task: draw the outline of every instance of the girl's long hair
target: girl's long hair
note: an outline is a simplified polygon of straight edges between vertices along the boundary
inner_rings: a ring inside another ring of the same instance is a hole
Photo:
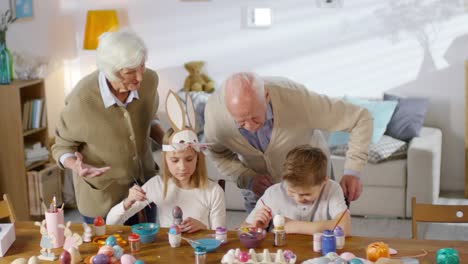
[[[207,172],[206,171],[205,156],[202,151],[198,152],[194,150],[197,155],[197,162],[195,170],[190,179],[190,183],[194,183],[193,184],[195,188],[204,188],[207,186],[208,180]],[[178,184],[177,180],[170,172],[167,165],[166,156],[166,152],[162,152],[163,176],[164,188],[163,197],[166,198],[167,192],[168,181],[172,178],[175,183]],[[163,140],[163,144],[167,145],[170,144],[169,139],[174,134],[174,130],[171,128],[169,128],[164,135]]]

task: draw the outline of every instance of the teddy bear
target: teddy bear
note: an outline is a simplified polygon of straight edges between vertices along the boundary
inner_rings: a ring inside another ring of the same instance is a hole
[[[214,82],[205,74],[201,72],[201,70],[205,63],[202,61],[192,61],[184,64],[185,69],[189,72],[189,76],[186,79],[184,85],[184,90],[188,92],[189,91],[204,91],[209,93],[214,91]]]

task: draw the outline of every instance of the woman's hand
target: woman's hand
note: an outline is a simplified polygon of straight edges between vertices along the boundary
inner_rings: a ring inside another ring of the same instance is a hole
[[[267,228],[272,217],[271,209],[265,206],[257,210],[255,214],[254,221],[255,227],[259,227],[265,229]]]
[[[182,232],[192,233],[197,231],[207,229],[207,228],[203,223],[196,219],[190,217],[186,217],[182,222],[180,226]]]
[[[136,185],[134,185],[129,189],[129,193],[128,197],[124,200],[124,206],[125,210],[127,210],[137,201],[142,201],[146,200],[146,193],[140,186]]]
[[[63,165],[68,168],[72,170],[78,175],[84,177],[88,177],[90,178],[100,176],[104,173],[108,171],[110,168],[109,166],[98,168],[95,167],[87,164],[83,162],[83,157],[80,152],[76,152],[74,153],[75,157],[70,157],[66,159]]]

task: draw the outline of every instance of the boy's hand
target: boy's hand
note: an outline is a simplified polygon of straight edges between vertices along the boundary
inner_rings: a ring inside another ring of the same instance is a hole
[[[203,223],[196,219],[190,217],[186,217],[182,222],[180,226],[182,232],[192,233],[200,230],[207,229],[207,228]]]
[[[127,198],[127,199],[124,200],[124,207],[126,210],[132,206],[136,201],[142,201],[146,200],[146,193],[140,186],[136,185],[133,185],[129,190],[129,194]]]
[[[272,217],[271,209],[267,207],[261,207],[260,209],[256,211],[254,219],[255,227],[259,227],[265,229],[267,228]]]

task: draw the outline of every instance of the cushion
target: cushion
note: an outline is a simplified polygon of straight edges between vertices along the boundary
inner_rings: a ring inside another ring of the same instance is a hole
[[[379,163],[384,161],[398,159],[402,159],[406,158],[407,154],[408,144],[404,141],[396,139],[386,135],[383,135],[379,141],[375,144],[371,144],[369,147],[369,152],[368,161],[371,163]],[[345,156],[348,149],[347,143],[346,145],[343,145],[331,147],[331,151],[332,155]]]
[[[344,96],[344,100],[346,101],[363,107],[367,109],[371,114],[374,120],[374,126],[371,143],[377,143],[383,135],[386,130],[387,126],[398,103],[397,101],[367,100]],[[329,137],[328,144],[332,146],[344,145],[348,143],[349,137],[349,132],[332,132]]]
[[[392,117],[387,127],[385,134],[390,136],[401,140],[408,141],[415,137],[419,136],[419,133],[423,125],[425,116],[429,103],[428,99],[424,98],[418,98],[412,97],[404,98],[388,94],[384,94],[384,100],[397,100],[398,104]]]

